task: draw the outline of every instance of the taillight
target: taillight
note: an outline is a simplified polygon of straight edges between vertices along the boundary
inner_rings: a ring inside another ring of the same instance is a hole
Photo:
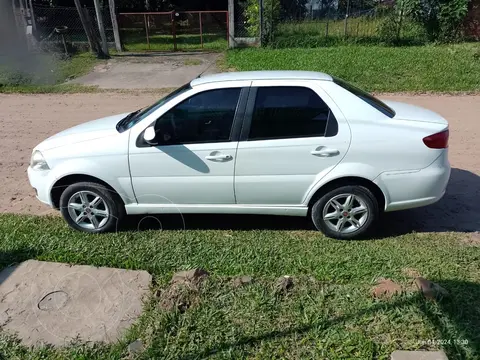
[[[448,129],[441,132],[423,138],[423,141],[426,146],[433,149],[439,149],[448,148],[449,135],[449,131]]]

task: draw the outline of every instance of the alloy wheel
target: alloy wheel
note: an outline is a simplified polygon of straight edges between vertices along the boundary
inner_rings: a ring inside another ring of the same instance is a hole
[[[322,214],[325,224],[332,230],[344,234],[352,233],[362,228],[366,222],[369,216],[369,211],[365,200],[359,195],[347,193],[337,195],[328,201],[324,206]]]
[[[91,191],[80,191],[73,194],[68,201],[68,212],[72,220],[80,227],[86,229],[100,229],[106,224],[110,217],[110,212],[106,202],[101,196]]]

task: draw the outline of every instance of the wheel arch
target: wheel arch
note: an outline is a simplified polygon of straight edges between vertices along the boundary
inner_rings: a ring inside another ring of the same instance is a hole
[[[50,191],[50,196],[53,208],[58,210],[60,206],[60,198],[65,189],[69,186],[75,183],[82,182],[91,182],[99,184],[104,186],[111,191],[117,195],[125,206],[125,202],[117,190],[114,189],[111,185],[104,181],[96,177],[90,175],[80,174],[71,174],[63,177],[57,180],[53,185]]]
[[[354,185],[358,185],[363,186],[370,190],[374,195],[378,202],[379,207],[380,211],[384,211],[386,202],[386,197],[380,187],[370,180],[362,177],[354,176],[343,177],[334,179],[326,183],[316,190],[312,197],[309,199],[308,204],[309,214],[313,204],[322,196],[335,188],[342,186]]]

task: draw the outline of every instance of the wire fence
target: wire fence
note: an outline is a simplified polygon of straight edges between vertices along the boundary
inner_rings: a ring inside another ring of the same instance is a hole
[[[396,9],[394,0],[311,0],[307,1],[289,0],[236,0],[234,6],[234,38],[253,38],[261,40],[262,45],[268,45],[274,47],[314,47],[343,42],[372,42],[395,41],[399,42],[420,43],[424,42],[426,38],[424,31],[417,25],[405,18],[403,14]]]
[[[197,50],[201,49],[216,50],[222,50],[227,48],[228,38],[228,11],[194,11],[176,12],[167,12],[129,13],[122,13],[118,14],[118,20],[120,35],[125,49],[129,51],[142,50],[170,51],[175,50]]]
[[[77,43],[86,43],[88,40],[81,22],[77,9],[73,7],[56,7],[34,6],[34,17],[36,25],[37,35],[40,41],[60,42],[61,38],[53,29],[60,27],[67,27],[66,31],[64,35],[68,42]],[[114,38],[112,25],[109,8],[104,6],[101,10],[106,36],[108,42],[113,42]],[[87,8],[87,12],[90,18],[97,36],[100,37],[95,10],[94,8]]]

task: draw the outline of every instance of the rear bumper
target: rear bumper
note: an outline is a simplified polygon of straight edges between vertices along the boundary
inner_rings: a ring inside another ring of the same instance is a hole
[[[37,199],[48,206],[52,207],[49,189],[49,177],[50,171],[48,170],[38,171],[40,170],[34,170],[30,167],[28,167],[27,172],[29,181],[31,185],[34,189],[36,194]]]
[[[424,169],[413,171],[398,171],[386,172],[379,175],[374,181],[384,192],[386,199],[385,212],[407,209],[429,205],[435,203],[443,197],[450,177],[451,169],[448,159],[448,150],[444,150],[442,154],[430,165]]]

